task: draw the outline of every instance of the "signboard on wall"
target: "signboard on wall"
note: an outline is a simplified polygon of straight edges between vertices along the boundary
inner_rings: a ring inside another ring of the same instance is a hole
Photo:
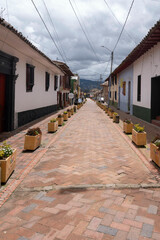
[[[74,94],[73,93],[69,93],[68,98],[69,96],[69,100],[70,99],[74,98]]]

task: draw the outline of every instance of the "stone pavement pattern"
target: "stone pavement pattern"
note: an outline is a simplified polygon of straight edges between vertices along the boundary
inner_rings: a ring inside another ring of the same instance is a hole
[[[62,133],[54,144],[51,145],[41,160],[29,175],[31,178],[26,178],[23,182],[23,187],[32,187],[52,185],[91,184],[123,183],[149,183],[156,182],[155,176],[151,174],[133,150],[129,147],[128,143],[124,140],[115,127],[112,120],[99,108],[91,100],[88,101],[74,118],[69,126]]]
[[[29,239],[36,240],[46,239],[65,240],[108,239],[121,240],[125,239],[132,240],[144,240],[151,239],[156,240],[160,239],[160,193],[159,189],[129,189],[123,190],[105,189],[101,190],[73,189],[55,191],[55,190],[42,191],[42,186],[57,185],[95,184],[100,183],[104,184],[111,183],[157,183],[155,175],[151,173],[124,139],[119,133],[110,119],[96,106],[94,102],[88,101],[86,105],[78,112],[67,126],[58,136],[55,142],[51,144],[45,154],[7,201],[0,209],[0,239],[14,240],[25,240]],[[41,187],[36,192],[32,187]],[[37,149],[34,153],[34,157],[39,150],[41,149]]]

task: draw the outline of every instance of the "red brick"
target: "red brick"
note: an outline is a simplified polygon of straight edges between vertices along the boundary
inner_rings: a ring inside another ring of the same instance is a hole
[[[129,226],[125,224],[113,222],[112,223],[110,226],[113,228],[118,229],[123,231],[127,231],[127,233],[130,229],[130,226]]]
[[[115,240],[126,240],[127,238],[128,232],[122,231],[118,231],[114,239]]]
[[[114,218],[114,222],[119,222],[119,223],[123,222],[125,214],[125,212],[122,212],[118,211]]]
[[[139,228],[143,228],[142,227],[143,224],[140,222],[135,221],[127,219],[124,219],[123,222],[124,224],[129,225],[133,227]]]
[[[94,217],[89,224],[87,228],[91,230],[92,230],[96,231],[98,227],[102,220],[101,218]]]
[[[115,215],[107,214],[106,214],[101,223],[101,224],[106,226],[110,226],[111,222],[112,223],[114,216]]]
[[[141,230],[137,228],[131,227],[131,228],[127,237],[127,240],[139,240],[139,238]]]
[[[67,238],[72,231],[73,231],[74,227],[70,225],[66,225],[59,233],[57,233],[56,237],[59,239],[63,240],[67,239]]]
[[[87,237],[99,240],[103,240],[102,239],[104,235],[103,233],[100,233],[89,230],[86,230],[83,235]]]
[[[73,233],[78,235],[82,235],[83,233],[86,229],[89,223],[84,221],[80,221],[79,223],[75,228],[73,232]]]

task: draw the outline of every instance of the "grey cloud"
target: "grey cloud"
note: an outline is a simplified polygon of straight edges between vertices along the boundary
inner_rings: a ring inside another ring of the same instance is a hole
[[[60,41],[67,57],[70,61],[67,62],[73,71],[83,75],[88,74],[88,78],[95,80],[100,73],[104,73],[107,65],[107,61],[110,57],[110,52],[100,46],[106,46],[112,51],[114,47],[122,27],[114,18],[104,2],[104,0],[71,0],[74,6],[80,19],[85,23],[86,31],[98,57],[102,61],[99,63],[96,59],[85,37],[73,12],[68,0],[55,1],[45,0],[47,6],[50,13],[60,39]],[[139,1],[135,1],[126,25],[125,30],[114,53],[114,68],[121,63],[130,52],[145,36],[149,30],[159,19],[159,12],[160,2],[155,0],[143,0]],[[9,17],[10,23],[32,41],[37,47],[51,58],[62,60],[56,48],[50,38],[38,15],[31,2],[32,1],[25,1],[10,0],[8,8],[9,16],[7,16],[7,11],[5,11],[5,18]],[[106,0],[109,5],[112,9],[119,20],[123,24],[132,0]],[[34,0],[38,8],[54,39],[57,40],[52,26],[42,1]],[[6,0],[1,0],[1,6],[6,9]],[[110,72],[110,61],[108,67],[105,78],[107,77]],[[79,11],[78,12],[76,6],[77,6]]]

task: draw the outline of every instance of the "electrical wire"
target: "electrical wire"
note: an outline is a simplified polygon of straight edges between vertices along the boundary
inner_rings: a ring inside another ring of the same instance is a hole
[[[41,19],[41,20],[43,23],[52,41],[56,47],[58,51],[64,62],[66,62],[60,50],[59,49],[59,48],[56,43],[51,34],[47,26],[40,13],[37,7],[36,6],[36,5],[33,0],[31,0],[32,3],[36,10],[38,14]]]
[[[119,24],[121,27],[122,25],[122,24],[118,19],[114,13],[109,5],[106,0],[104,0],[105,3],[113,16]],[[129,33],[125,30],[124,30],[126,33],[130,38],[131,40],[132,38],[132,40],[135,44],[136,46],[137,44],[137,43]]]
[[[133,6],[134,0],[132,0],[131,6],[130,7],[125,21],[119,36],[114,48],[113,51],[115,50],[118,44],[122,34],[125,26],[127,22],[129,16],[132,8]]]
[[[48,15],[52,25],[54,31],[57,39],[57,42],[59,45],[65,58],[67,64],[67,59],[68,59],[66,55],[64,50],[60,41],[60,39],[57,32],[54,24],[48,9],[46,4],[44,0],[42,0],[43,3],[45,7],[47,14]]]
[[[81,24],[82,24],[85,31],[87,35],[88,36],[89,36],[86,25],[82,18],[77,4],[75,0],[71,0],[73,1],[78,12],[77,16],[78,15],[79,15],[81,19]],[[87,37],[90,39],[91,44],[95,50],[95,47],[91,39],[92,38]],[[99,59],[99,58],[96,53],[97,58],[98,57],[99,61],[103,62]]]
[[[95,56],[98,61],[99,63],[100,61],[100,60],[97,55],[88,37],[84,29],[78,16],[71,1],[72,0],[69,0],[69,2],[74,13],[76,17],[83,32],[89,44],[89,45]]]

